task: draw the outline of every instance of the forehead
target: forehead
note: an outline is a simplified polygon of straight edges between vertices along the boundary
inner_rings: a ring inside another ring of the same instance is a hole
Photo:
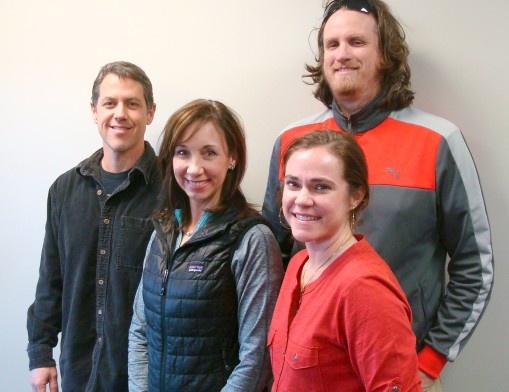
[[[331,153],[329,149],[323,146],[318,146],[307,149],[295,151],[289,158],[286,166],[285,175],[289,175],[298,177],[315,178],[327,177],[328,178],[339,181],[342,177],[342,162],[335,155]]]
[[[197,120],[186,127],[179,138],[178,144],[186,144],[193,143],[205,145],[217,145],[223,148],[226,144],[224,133],[214,122],[210,121],[205,122]]]
[[[367,37],[377,37],[378,33],[376,21],[372,15],[353,10],[342,8],[337,11],[329,18],[324,27],[324,41],[328,38],[335,38],[340,35],[361,35]]]
[[[112,73],[108,73],[103,79],[99,87],[99,97],[110,96],[116,96],[120,95],[129,97],[130,98],[135,98],[144,99],[144,92],[143,87],[140,82],[136,81],[133,79],[126,77],[120,77],[117,75]]]

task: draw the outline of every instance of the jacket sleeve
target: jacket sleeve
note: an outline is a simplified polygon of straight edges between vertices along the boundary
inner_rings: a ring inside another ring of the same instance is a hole
[[[236,366],[221,392],[246,391],[261,391],[266,387],[271,375],[270,359],[267,347],[267,337],[272,315],[283,276],[283,269],[278,246],[272,233],[267,226],[260,224],[253,227],[247,231],[233,257],[231,267],[236,283],[238,302],[238,322],[239,326],[238,339],[240,347],[239,356],[240,363]]]
[[[458,354],[470,338],[485,310],[490,298],[493,282],[493,256],[489,224],[481,188],[474,163],[460,131],[458,129],[441,142],[437,156],[436,189],[440,237],[449,255],[448,271],[449,277],[442,303],[439,308],[436,321],[424,341],[432,350],[425,348],[420,354],[420,368],[428,374],[437,376],[444,364],[437,355],[428,355],[439,353],[451,361],[455,360]]]
[[[57,218],[56,184],[53,184],[49,191],[47,203],[47,218],[45,230],[45,235],[41,257],[38,282],[34,302],[29,308],[27,314],[27,321],[29,366],[30,370],[43,367],[55,367],[56,363],[53,357],[53,348],[58,344],[58,335],[61,331],[62,313],[61,307],[62,299],[62,288],[61,263],[58,245],[58,223]]]
[[[129,331],[128,344],[128,386],[130,392],[148,392],[148,348],[146,332],[146,325],[145,309],[143,297],[143,277],[142,277],[135,296],[133,307],[133,315]],[[156,232],[154,231],[147,247],[144,264],[146,263],[148,251],[151,247]]]
[[[281,153],[281,136],[279,136],[274,144],[269,167],[269,172],[262,210],[262,215],[266,217],[272,226],[281,251],[284,266],[286,267],[291,257],[294,241],[290,229],[283,227],[279,220],[279,211],[281,207],[282,185],[279,176]]]

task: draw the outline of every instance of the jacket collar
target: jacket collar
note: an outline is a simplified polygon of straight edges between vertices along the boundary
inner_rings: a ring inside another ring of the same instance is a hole
[[[385,93],[382,92],[370,102],[370,103],[348,117],[343,114],[334,100],[332,104],[332,110],[334,118],[338,126],[343,130],[350,133],[359,134],[367,131],[375,127],[385,120],[390,115],[390,110],[384,109],[380,107],[381,100],[385,97]]]
[[[146,184],[149,184],[154,172],[153,173],[156,156],[154,150],[146,140],[144,152],[140,159],[135,164],[129,173],[129,179],[135,171],[140,172],[143,176]],[[99,166],[104,154],[102,148],[98,150],[88,158],[79,163],[76,169],[82,176],[91,176],[96,179],[100,179],[100,168]]]

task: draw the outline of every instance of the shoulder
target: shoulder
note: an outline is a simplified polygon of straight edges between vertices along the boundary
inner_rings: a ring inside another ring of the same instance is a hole
[[[429,113],[416,108],[412,106],[409,106],[403,109],[391,112],[389,117],[395,120],[422,127],[439,134],[447,139],[452,135],[460,131],[456,125],[450,121],[441,117]]]
[[[330,119],[333,119],[333,114],[331,109],[327,109],[323,111],[307,117],[294,122],[287,126],[281,133],[283,133],[289,130],[306,126],[310,125],[319,124],[325,122]]]

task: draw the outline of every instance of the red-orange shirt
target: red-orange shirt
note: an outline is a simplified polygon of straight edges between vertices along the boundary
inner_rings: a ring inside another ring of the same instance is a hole
[[[314,391],[343,391],[347,392],[366,391],[422,391],[417,370],[416,340],[411,328],[411,312],[405,296],[390,269],[362,236],[357,236],[358,242],[349,248],[325,269],[318,279],[308,284],[301,296],[299,280],[302,268],[308,257],[306,249],[295,255],[288,267],[276,306],[269,334],[269,343],[274,378],[273,391],[309,392]]]

